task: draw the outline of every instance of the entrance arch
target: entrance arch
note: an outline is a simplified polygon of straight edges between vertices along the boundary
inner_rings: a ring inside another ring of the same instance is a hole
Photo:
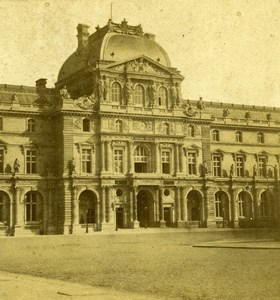
[[[84,190],[79,196],[79,224],[93,224],[97,222],[97,198],[96,194],[92,191],[88,190]]]
[[[142,227],[150,227],[154,226],[154,202],[151,193],[145,190],[142,190],[138,193],[137,198],[137,217],[139,222],[139,226]]]
[[[187,207],[188,217],[188,221],[201,221],[201,215],[202,199],[201,195],[198,191],[194,190],[193,190],[189,192],[187,196]]]
[[[13,224],[10,224],[10,199],[7,193],[0,191],[0,226],[9,226]]]
[[[223,220],[228,221],[229,221],[229,199],[227,194],[223,191],[219,191],[215,193],[215,214],[216,218],[223,218]]]

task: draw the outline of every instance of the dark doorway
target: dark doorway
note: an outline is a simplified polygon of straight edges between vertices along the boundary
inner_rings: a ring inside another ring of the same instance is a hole
[[[171,207],[164,207],[164,218],[165,224],[167,227],[171,227]]]
[[[187,201],[188,219],[190,221],[200,221],[201,219],[201,196],[199,192],[194,190],[193,190],[191,191],[190,191],[187,197]]]
[[[116,222],[117,228],[121,228],[125,227],[123,225],[123,208],[117,208],[116,211]]]
[[[153,216],[154,212],[153,205],[153,201],[151,196],[149,192],[145,191],[140,191],[137,196],[137,214],[140,227],[150,227],[154,225],[154,218]]]

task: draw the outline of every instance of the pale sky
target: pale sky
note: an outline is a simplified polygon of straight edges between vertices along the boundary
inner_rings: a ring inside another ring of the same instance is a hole
[[[177,68],[185,78],[182,88],[184,99],[197,99],[201,96],[206,100],[233,103],[273,106],[280,106],[280,5],[280,0],[90,0],[0,0],[0,51],[2,63],[0,69],[0,83],[4,84],[35,85],[35,80],[43,77],[48,79],[48,86],[53,87],[62,64],[77,48],[76,28],[79,22],[91,25],[90,33],[94,32],[97,24],[103,27],[110,17],[110,4],[113,3],[113,22],[121,22],[125,17],[130,25],[142,24],[144,32],[150,32],[156,34],[156,40],[168,53],[172,66]]]

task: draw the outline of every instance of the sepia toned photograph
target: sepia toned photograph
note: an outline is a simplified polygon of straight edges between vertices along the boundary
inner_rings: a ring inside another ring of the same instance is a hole
[[[142,300],[165,299],[183,300],[250,299],[280,299],[280,57],[280,0],[274,0],[59,0],[0,0],[0,53],[1,57],[0,80],[0,300],[84,299],[105,300]]]

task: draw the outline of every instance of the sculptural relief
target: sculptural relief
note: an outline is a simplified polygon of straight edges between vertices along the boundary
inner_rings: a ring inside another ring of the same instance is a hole
[[[83,96],[73,101],[74,105],[75,106],[85,110],[95,109],[97,105],[97,99],[96,101],[95,96],[94,94],[90,96]]]
[[[145,121],[147,122],[139,121],[134,121],[133,124],[133,129],[136,131],[144,131],[144,132],[148,131],[152,131],[153,128],[152,123],[151,121]]]
[[[82,123],[81,118],[79,118],[75,120],[74,123],[74,128],[77,129],[81,129],[82,128],[81,121]]]

